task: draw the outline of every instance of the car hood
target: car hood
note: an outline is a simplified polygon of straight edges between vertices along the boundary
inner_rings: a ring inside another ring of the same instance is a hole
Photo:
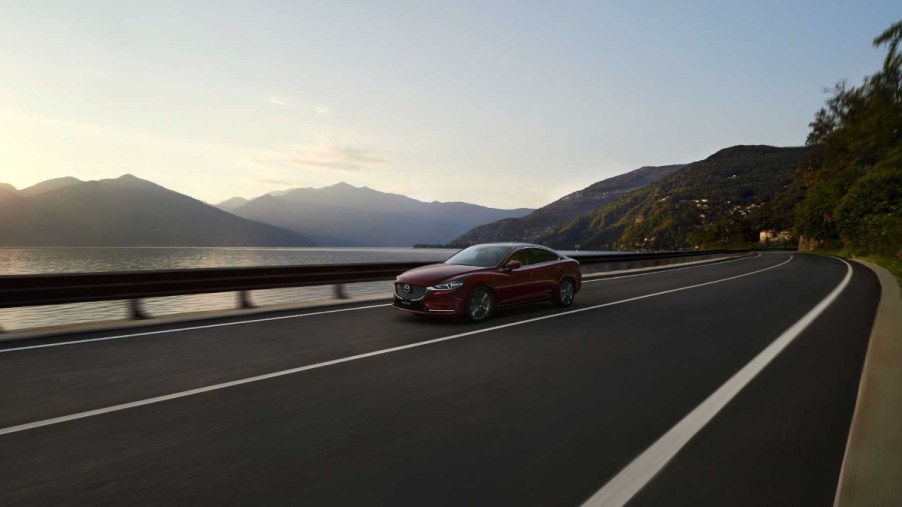
[[[420,285],[429,285],[440,282],[452,277],[468,273],[488,269],[472,266],[439,263],[425,266],[413,269],[401,274],[398,278],[398,282],[413,283]]]

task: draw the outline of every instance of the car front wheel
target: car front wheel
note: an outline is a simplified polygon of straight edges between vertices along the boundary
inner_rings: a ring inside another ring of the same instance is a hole
[[[491,292],[486,288],[481,286],[477,286],[468,294],[466,309],[466,318],[471,321],[476,322],[482,322],[489,318],[494,308],[494,298]]]
[[[563,307],[569,307],[573,302],[575,294],[575,284],[571,278],[564,278],[560,283],[558,287],[557,293],[554,298],[553,301],[556,306]]]

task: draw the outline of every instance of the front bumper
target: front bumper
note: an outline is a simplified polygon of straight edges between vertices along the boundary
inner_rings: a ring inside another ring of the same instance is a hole
[[[395,296],[393,305],[396,309],[412,313],[428,315],[459,315],[463,313],[464,301],[463,294],[458,294],[462,291],[428,292],[420,301],[408,301]]]

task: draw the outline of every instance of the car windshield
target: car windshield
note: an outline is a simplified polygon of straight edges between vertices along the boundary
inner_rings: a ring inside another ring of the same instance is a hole
[[[482,245],[484,246],[474,246],[464,249],[445,261],[446,264],[465,265],[481,267],[491,267],[497,265],[502,258],[511,248],[503,246]]]

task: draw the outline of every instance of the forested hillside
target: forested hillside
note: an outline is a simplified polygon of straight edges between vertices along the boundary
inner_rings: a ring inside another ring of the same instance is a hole
[[[534,241],[574,218],[591,211],[627,193],[647,185],[682,168],[684,164],[654,167],[647,166],[597,182],[581,190],[568,194],[557,200],[532,212],[527,216],[516,218],[508,218],[476,227],[451,242],[455,244],[472,244],[497,241]]]
[[[759,230],[782,230],[791,228],[793,220],[793,207],[801,192],[794,176],[807,148],[780,148],[768,146],[736,146],[719,151],[703,161],[693,163],[662,179],[568,223],[542,239],[546,243],[562,248],[605,249],[679,249],[684,248],[747,245],[758,240]]]

